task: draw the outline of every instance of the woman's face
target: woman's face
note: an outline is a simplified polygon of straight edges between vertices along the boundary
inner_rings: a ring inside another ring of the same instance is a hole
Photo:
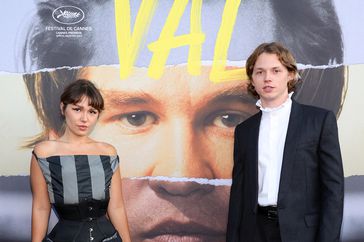
[[[95,108],[89,105],[89,98],[84,97],[77,103],[64,105],[62,102],[60,106],[62,114],[64,115],[66,127],[66,132],[70,132],[74,135],[79,136],[87,136],[91,133],[95,126],[98,119],[99,113]]]

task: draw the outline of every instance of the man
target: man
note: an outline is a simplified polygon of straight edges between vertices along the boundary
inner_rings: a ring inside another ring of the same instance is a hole
[[[284,47],[277,43],[273,42],[259,45],[247,60],[246,69],[249,80],[249,92],[260,98],[257,104],[261,111],[237,126],[235,130],[233,179],[230,198],[227,232],[227,242],[248,241],[285,241],[289,242],[298,241],[339,241],[343,210],[343,191],[344,187],[343,172],[335,115],[330,111],[312,106],[302,105],[291,99],[291,93],[294,89],[299,76],[293,55]]]

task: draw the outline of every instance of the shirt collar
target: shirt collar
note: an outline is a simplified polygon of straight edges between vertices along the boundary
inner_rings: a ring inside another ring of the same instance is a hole
[[[286,107],[286,106],[291,104],[292,102],[291,98],[293,94],[293,92],[292,92],[290,93],[289,94],[287,100],[282,104],[280,106],[272,108],[265,108],[263,107],[260,99],[256,102],[256,106],[258,106],[259,107],[261,111],[266,112],[270,112],[282,109],[282,108]]]

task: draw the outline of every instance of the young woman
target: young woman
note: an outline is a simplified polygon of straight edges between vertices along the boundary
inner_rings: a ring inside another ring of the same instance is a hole
[[[84,80],[77,80],[65,88],[61,96],[60,109],[64,121],[63,132],[59,138],[38,143],[34,149],[31,164],[30,177],[33,196],[32,213],[32,242],[50,241],[94,241],[130,241],[129,229],[121,191],[121,178],[118,164],[119,160],[114,147],[106,143],[96,141],[89,137],[104,106],[104,102],[100,93],[90,81]],[[50,210],[53,206],[60,220],[50,233],[46,236],[49,219]]]

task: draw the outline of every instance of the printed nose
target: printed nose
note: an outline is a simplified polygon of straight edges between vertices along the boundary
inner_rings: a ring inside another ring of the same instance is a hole
[[[215,189],[215,185],[206,184],[202,184],[195,181],[188,181],[188,179],[174,178],[173,179],[165,180],[159,180],[153,179],[149,180],[149,186],[157,193],[161,195],[176,196],[176,197],[180,196],[184,196],[203,195],[211,192]]]
[[[176,120],[169,128],[165,130],[165,135],[163,145],[159,159],[156,163],[151,176],[181,177],[206,178],[210,179],[215,178],[215,176],[209,161],[208,148],[204,143],[203,137],[189,124],[184,124]]]

